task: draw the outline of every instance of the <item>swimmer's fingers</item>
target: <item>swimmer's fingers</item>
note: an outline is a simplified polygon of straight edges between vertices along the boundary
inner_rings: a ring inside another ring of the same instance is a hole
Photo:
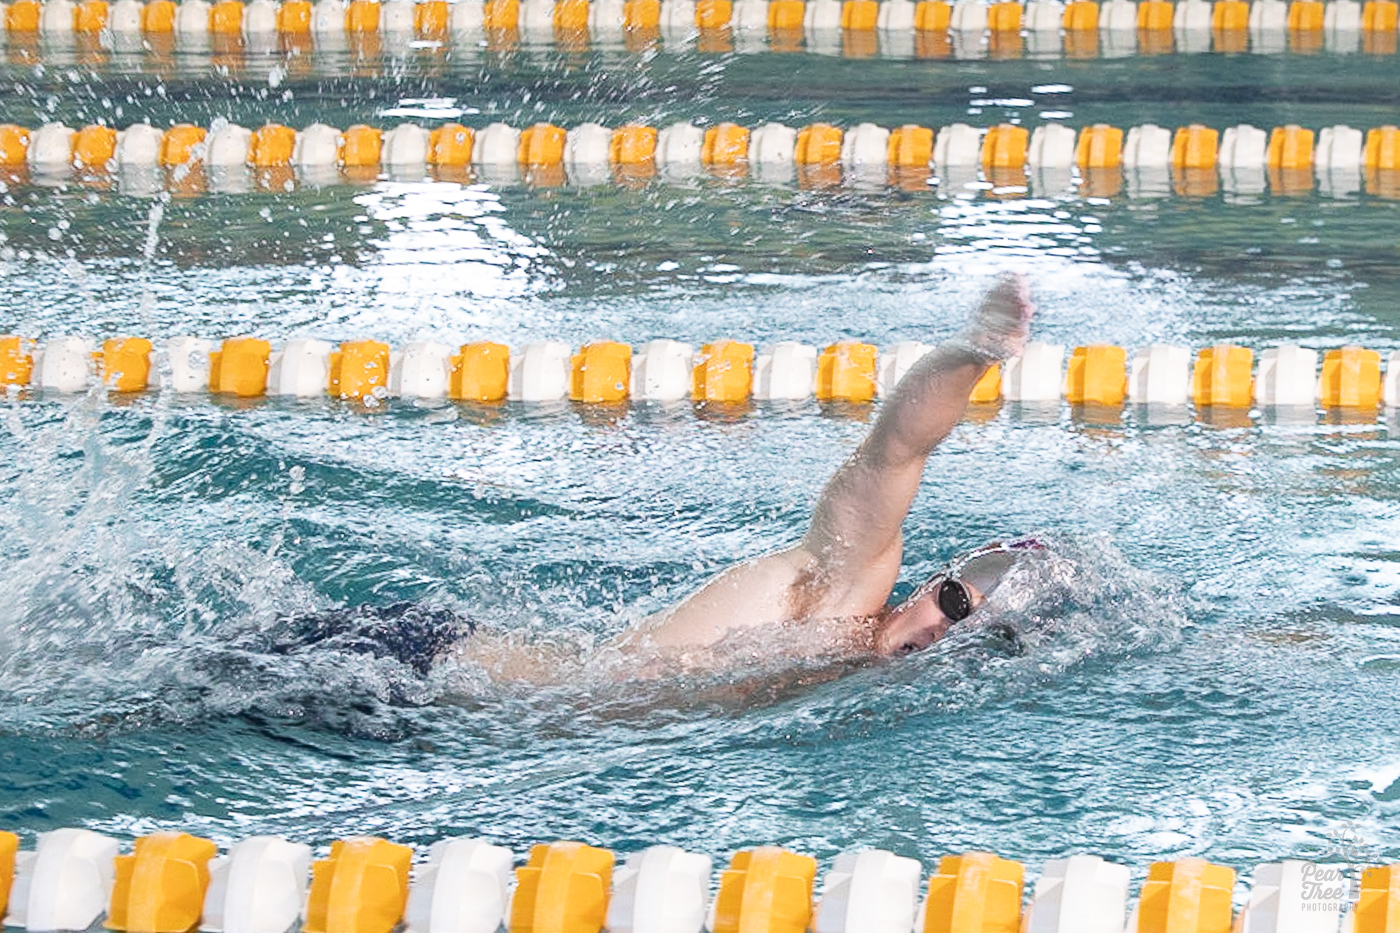
[[[1003,275],[989,292],[972,316],[962,339],[977,351],[991,358],[1001,360],[1020,354],[1029,338],[1030,323],[1035,311],[1026,277],[1018,273],[1008,273]]]
[[[1028,328],[1036,309],[1031,293],[1029,278],[1023,273],[1015,272],[1013,273],[1004,273],[998,283],[998,287],[1005,285],[1012,289],[1015,312],[1020,322]]]
[[[974,322],[989,330],[1004,334],[1028,333],[1030,321],[1035,311],[1028,280],[1023,273],[1005,273],[998,280],[974,315]]]

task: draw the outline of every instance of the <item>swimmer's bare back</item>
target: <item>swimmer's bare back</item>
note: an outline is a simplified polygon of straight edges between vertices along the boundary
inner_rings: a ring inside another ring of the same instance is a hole
[[[805,535],[796,546],[730,567],[673,608],[642,620],[603,648],[619,670],[652,677],[672,670],[714,670],[750,650],[809,660],[852,658],[890,652],[881,644],[881,627],[903,558],[902,525],[919,487],[927,458],[963,417],[973,388],[992,363],[1019,354],[1027,339],[1033,307],[1026,284],[1019,276],[1004,276],[987,295],[960,335],[916,362],[883,407],[867,438],[824,487]],[[577,654],[562,649],[557,657],[541,657],[538,645],[525,657],[513,640],[479,633],[462,646],[462,656],[507,679],[547,682],[577,664]]]

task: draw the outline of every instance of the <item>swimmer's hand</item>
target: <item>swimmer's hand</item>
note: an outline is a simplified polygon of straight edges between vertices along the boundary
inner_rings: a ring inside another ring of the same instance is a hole
[[[1029,336],[1030,322],[1035,310],[1027,281],[1022,274],[1004,274],[973,314],[962,332],[954,339],[953,344],[969,350],[988,363],[999,362],[1021,354]]]

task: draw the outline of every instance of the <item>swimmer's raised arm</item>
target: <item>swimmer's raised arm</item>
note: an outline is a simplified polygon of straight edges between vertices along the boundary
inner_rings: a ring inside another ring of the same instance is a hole
[[[822,612],[836,615],[873,613],[883,607],[896,581],[902,557],[902,524],[915,498],[928,457],[964,415],[973,388],[992,363],[1019,353],[1027,337],[1033,308],[1023,278],[1006,276],[990,291],[960,337],[926,355],[906,374],[887,403],[868,437],[826,485],[800,548],[816,559],[813,574],[821,593]]]
[[[1025,284],[1019,277],[1005,277],[992,289],[959,337],[922,358],[906,375],[885,405],[869,436],[826,485],[800,545],[729,568],[672,609],[652,617],[619,638],[617,646],[686,649],[714,645],[733,630],[783,622],[806,622],[881,614],[898,576],[902,555],[901,525],[917,492],[926,458],[964,415],[973,386],[993,362],[1019,353],[1027,336],[1032,307]]]

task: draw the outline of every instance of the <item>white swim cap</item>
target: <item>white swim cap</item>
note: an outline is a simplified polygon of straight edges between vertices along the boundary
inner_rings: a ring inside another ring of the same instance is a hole
[[[1034,537],[1024,537],[1004,542],[992,542],[953,560],[931,580],[940,577],[968,584],[981,593],[984,598],[990,596],[1005,575],[1027,551],[1046,549],[1046,543]]]

